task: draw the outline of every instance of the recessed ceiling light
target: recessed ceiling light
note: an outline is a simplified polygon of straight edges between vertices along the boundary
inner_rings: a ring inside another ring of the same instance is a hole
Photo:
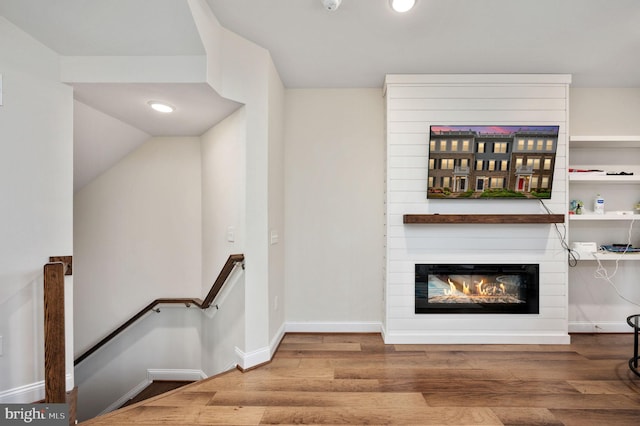
[[[170,113],[174,111],[175,107],[171,105],[164,102],[156,101],[149,101],[148,104],[150,107],[156,111],[164,113]]]
[[[416,2],[416,0],[390,0],[391,6],[396,12],[403,13],[407,12],[413,8]]]

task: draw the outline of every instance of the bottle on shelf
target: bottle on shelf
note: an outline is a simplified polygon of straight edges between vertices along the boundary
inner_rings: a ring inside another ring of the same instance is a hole
[[[594,213],[597,214],[603,215],[604,213],[605,204],[604,200],[600,194],[597,194],[597,195],[594,201]]]

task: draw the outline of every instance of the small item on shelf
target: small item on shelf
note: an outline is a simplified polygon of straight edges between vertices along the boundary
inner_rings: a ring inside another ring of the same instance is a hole
[[[596,169],[582,169],[570,168],[567,170],[571,173],[604,173],[604,170]]]
[[[575,212],[576,215],[582,215],[583,213],[583,202],[578,200]]]
[[[636,214],[640,214],[640,203],[636,203],[634,207],[634,213]]]
[[[594,201],[594,213],[596,214],[603,215],[604,213],[604,207],[605,203],[603,198],[598,193]]]
[[[630,176],[635,174],[632,172],[627,172],[621,171],[623,172],[607,172],[606,175],[613,176]]]
[[[609,252],[622,254],[625,253],[635,253],[640,252],[640,248],[633,247],[631,244],[607,244],[599,246],[601,249]]]

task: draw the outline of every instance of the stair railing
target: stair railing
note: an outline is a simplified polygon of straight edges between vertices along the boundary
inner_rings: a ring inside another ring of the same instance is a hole
[[[45,380],[45,403],[66,403],[65,337],[64,281],[65,267],[63,263],[49,263],[44,265],[44,326]]]
[[[77,387],[70,391],[66,392],[66,369],[65,304],[65,275],[71,275],[72,256],[50,257],[49,262],[44,265],[43,277],[44,293],[44,331],[45,397],[43,403],[48,404],[68,404],[68,418],[70,426],[76,423]]]
[[[237,264],[241,264],[244,270],[244,254],[232,254],[228,258],[204,300],[197,298],[162,298],[156,299],[143,308],[120,326],[74,360],[74,365],[77,365],[83,361],[126,329],[147,313],[151,311],[158,311],[156,305],[167,304],[183,304],[188,307],[193,305],[203,310],[208,309],[211,305],[216,296],[217,296]]]

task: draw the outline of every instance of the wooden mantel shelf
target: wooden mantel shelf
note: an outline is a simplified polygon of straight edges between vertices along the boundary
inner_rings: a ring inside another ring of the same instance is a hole
[[[564,223],[564,215],[560,214],[405,214],[403,217],[403,224],[541,224]]]

